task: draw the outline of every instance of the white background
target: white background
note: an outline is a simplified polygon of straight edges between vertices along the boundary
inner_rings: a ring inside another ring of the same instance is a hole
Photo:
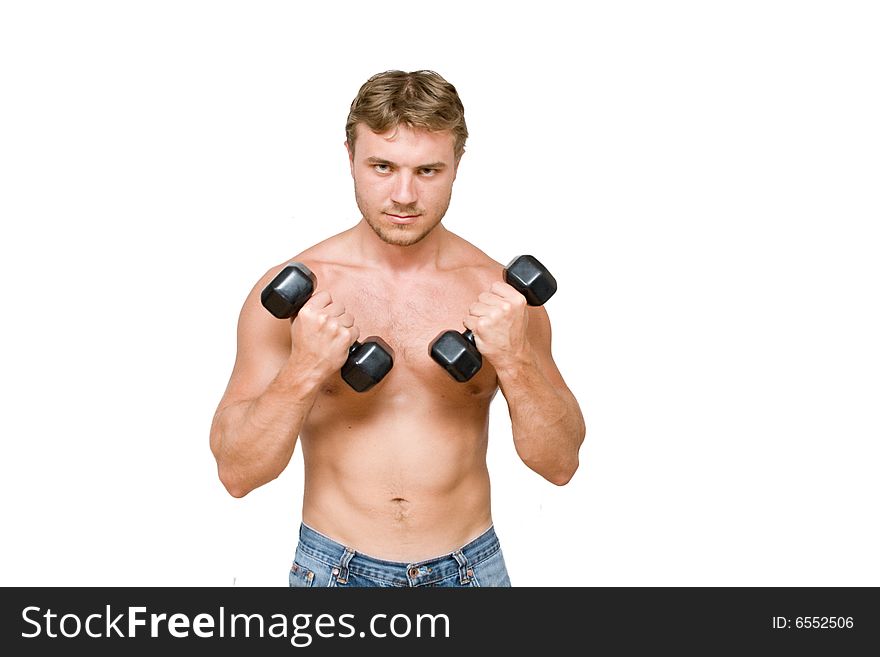
[[[268,267],[353,224],[358,216],[342,143],[348,106],[363,80],[382,69],[434,69],[458,87],[471,133],[445,224],[502,262],[527,251],[545,261],[561,284],[547,308],[554,326],[554,356],[584,411],[588,427],[579,471],[567,487],[553,487],[516,458],[502,396],[493,405],[489,454],[495,523],[515,586],[880,585],[878,506],[880,347],[878,236],[880,163],[880,23],[872,2],[448,2],[431,3],[153,2],[6,2],[0,10],[0,207],[2,214],[2,441],[0,585],[286,586],[299,521],[302,465],[298,453],[281,478],[236,501],[220,485],[208,444],[209,425],[233,364],[236,319],[245,294]]]

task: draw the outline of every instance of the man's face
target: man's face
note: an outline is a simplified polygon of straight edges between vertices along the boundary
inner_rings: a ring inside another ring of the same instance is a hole
[[[456,169],[454,153],[454,138],[451,132],[431,132],[402,125],[383,134],[376,134],[362,124],[358,124],[354,153],[349,149],[350,165],[355,187],[356,202],[365,220],[379,237],[388,244],[407,246],[417,243],[430,233],[441,221],[449,206]]]

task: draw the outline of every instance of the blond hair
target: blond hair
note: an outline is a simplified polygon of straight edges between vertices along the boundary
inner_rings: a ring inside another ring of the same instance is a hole
[[[390,70],[372,76],[362,86],[352,102],[346,125],[346,139],[350,149],[354,153],[357,123],[362,123],[375,133],[383,133],[402,124],[431,131],[450,131],[454,138],[454,153],[457,162],[463,153],[468,133],[465,121],[463,105],[454,86],[434,71],[424,70],[409,72]]]

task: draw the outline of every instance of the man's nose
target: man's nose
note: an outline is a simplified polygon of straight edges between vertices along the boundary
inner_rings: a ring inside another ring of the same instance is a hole
[[[405,171],[401,171],[395,180],[391,199],[396,205],[407,206],[414,204],[417,199],[414,176],[410,173]]]

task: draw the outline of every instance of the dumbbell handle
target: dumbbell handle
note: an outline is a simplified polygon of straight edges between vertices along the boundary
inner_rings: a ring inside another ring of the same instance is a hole
[[[528,305],[533,306],[543,305],[556,291],[556,282],[546,269],[532,256],[518,256],[512,260],[504,270],[504,277],[505,281],[525,297]],[[543,291],[544,298],[534,298],[533,294],[527,287],[523,287],[519,280],[509,275],[510,268],[521,259],[528,259],[545,272],[546,276],[552,283],[547,290]],[[467,340],[476,346],[473,333],[469,328],[461,334]]]
[[[521,257],[531,257],[529,256],[520,256],[512,261],[505,270],[505,281],[526,297],[528,305],[542,305],[547,299],[531,299],[528,290],[522,288],[518,285],[518,281],[508,276],[508,268],[516,262]],[[472,329],[467,329],[461,334],[463,338],[470,342],[476,349],[476,344],[474,335]],[[553,290],[549,292],[548,299],[555,291],[555,279],[553,282]]]
[[[473,331],[469,329],[462,332],[450,330],[441,333],[429,344],[429,355],[457,381],[462,382],[469,380],[481,369],[483,360],[477,347]],[[513,259],[504,269],[504,281],[522,295],[529,306],[541,306],[555,293],[557,285],[555,279],[537,259],[529,255],[521,255]]]

